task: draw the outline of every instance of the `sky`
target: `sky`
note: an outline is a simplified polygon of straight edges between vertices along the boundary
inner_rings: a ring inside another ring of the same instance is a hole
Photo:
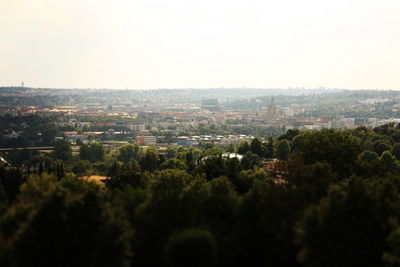
[[[357,89],[400,89],[400,0],[226,0],[4,0],[0,0],[0,86],[20,85],[23,81],[26,86],[56,88],[119,88],[142,89],[171,88],[202,88],[239,87],[256,88],[319,87]]]

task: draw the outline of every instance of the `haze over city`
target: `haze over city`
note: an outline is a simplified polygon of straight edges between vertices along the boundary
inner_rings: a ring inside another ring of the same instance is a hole
[[[136,89],[159,88],[211,88],[226,87],[277,88],[298,87],[315,88],[321,86],[352,89],[400,89],[399,69],[400,47],[400,2],[395,0],[375,1],[351,0],[326,1],[308,0],[303,1],[287,0],[282,1],[234,0],[204,1],[162,0],[113,1],[93,0],[78,1],[74,0],[49,1],[45,0],[2,0],[0,6],[1,33],[0,38],[0,85],[5,86],[24,84],[33,87],[64,88],[127,88]]]

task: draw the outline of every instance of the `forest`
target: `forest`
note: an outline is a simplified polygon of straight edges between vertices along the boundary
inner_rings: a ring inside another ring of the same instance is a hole
[[[309,131],[289,130],[281,136],[264,140],[259,138],[222,148],[210,143],[201,144],[198,148],[177,147],[161,152],[152,147],[141,147],[135,144],[124,144],[114,151],[108,150],[98,143],[80,144],[79,152],[73,153],[69,143],[63,140],[56,141],[54,151],[45,155],[24,150],[11,154],[10,163],[0,165],[0,266],[262,266],[400,266],[400,125],[388,124],[371,129],[364,127],[348,130],[331,130]],[[86,178],[92,174],[107,177],[101,181]],[[240,157],[228,157],[226,152],[236,152]]]

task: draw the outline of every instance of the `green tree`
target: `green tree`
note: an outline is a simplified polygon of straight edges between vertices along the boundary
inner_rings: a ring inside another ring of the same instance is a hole
[[[167,160],[160,165],[160,168],[161,170],[166,169],[175,169],[186,170],[187,168],[185,162],[181,160],[174,158],[172,158]]]
[[[303,141],[296,146],[296,151],[301,153],[305,164],[312,164],[318,161],[324,161],[328,162],[341,178],[348,176],[353,172],[357,158],[362,149],[360,139],[353,136],[348,132],[328,129],[324,129],[319,131],[308,132],[304,134]],[[301,136],[300,134],[295,139]]]
[[[198,267],[214,266],[217,261],[217,243],[214,237],[210,231],[197,229],[186,229],[171,235],[168,240],[164,249],[165,260],[168,262],[170,266],[179,267],[193,266]]]
[[[277,154],[279,159],[282,160],[287,160],[289,155],[291,151],[289,142],[285,139],[281,141],[280,141],[277,148]]]
[[[392,148],[391,151],[391,153],[395,156],[397,160],[400,160],[400,143],[395,143]]]
[[[295,137],[301,133],[302,132],[298,129],[288,129],[286,133],[282,135],[278,138],[280,141],[285,139],[289,141],[292,141],[294,137]]]
[[[246,141],[242,141],[239,145],[237,150],[239,154],[243,155],[250,151],[250,146],[248,142]]]
[[[74,163],[72,167],[72,172],[76,174],[77,175],[84,175],[86,172],[90,167],[90,162],[86,160],[81,160]]]
[[[200,142],[199,144],[199,148],[206,150],[209,149],[213,149],[216,145],[212,142]]]
[[[234,186],[235,185],[236,189],[239,194],[244,194],[248,192],[253,186],[257,181],[263,181],[268,179],[268,174],[262,169],[252,170],[254,169],[249,169],[247,170],[242,170],[238,175],[237,179],[233,181]]]
[[[116,189],[120,189],[125,187],[129,185],[135,188],[143,188],[147,186],[147,182],[148,178],[143,174],[141,172],[141,168],[139,164],[135,161],[136,162],[131,162],[123,164],[117,162],[113,163],[113,164],[109,170],[108,174],[111,178],[106,183],[109,188]]]
[[[269,180],[261,178],[264,180],[257,180],[249,191],[243,197],[238,206],[237,217],[235,226],[234,239],[235,244],[233,253],[233,266],[297,266],[296,259],[297,248],[293,241],[294,236],[293,231],[293,226],[301,210],[302,203],[293,195],[293,191],[287,186],[276,184]]]
[[[224,165],[225,169],[223,173],[225,173],[223,175],[227,176],[232,183],[236,186],[236,184],[238,177],[239,174],[242,169],[242,167],[240,163],[240,160],[236,157],[232,157],[234,158],[226,158],[224,159],[225,161]]]
[[[57,140],[54,146],[53,156],[55,159],[59,159],[65,161],[67,161],[71,159],[72,157],[72,150],[69,143],[65,140]]]
[[[135,264],[141,266],[160,266],[163,262],[162,256],[163,248],[168,238],[172,232],[182,229],[183,225],[188,219],[186,214],[182,213],[182,206],[181,197],[185,187],[193,178],[184,171],[169,169],[152,173],[149,184],[150,194],[148,200],[137,208],[135,212],[135,228],[137,232],[135,243],[137,247],[135,254]]]
[[[373,145],[373,150],[380,156],[381,156],[383,152],[388,151],[392,150],[391,149],[391,146],[388,144],[384,142],[378,142]]]
[[[381,167],[380,160],[378,156],[374,151],[368,150],[364,150],[358,157],[357,163],[355,169],[356,174],[360,176],[360,177],[364,177],[366,178],[371,177],[375,175],[378,175],[381,171]]]
[[[208,181],[209,180],[224,175],[226,169],[225,168],[225,161],[222,155],[218,154],[216,155],[212,155],[202,158],[196,168],[197,172],[201,174],[205,174]]]
[[[297,135],[293,138],[291,142],[291,146],[292,150],[297,150],[299,148],[301,149],[304,145],[305,140],[308,133],[309,132],[304,132]]]
[[[390,173],[397,174],[399,170],[399,165],[395,158],[390,152],[391,151],[384,151],[382,154],[381,158],[380,156],[380,166],[386,173]]]
[[[205,225],[207,225],[212,232],[219,235],[215,237],[222,243],[226,243],[229,238],[235,218],[235,214],[238,203],[238,196],[233,184],[229,180],[226,176],[220,176],[203,185],[202,190],[204,199],[202,204],[199,208],[205,209],[202,221]],[[226,247],[222,246],[221,249],[227,249]]]
[[[54,141],[54,139],[58,132],[54,127],[44,127],[44,129],[41,134],[42,142],[43,145],[51,145]]]
[[[105,205],[101,192],[95,185],[89,185],[81,180],[56,182],[55,176],[50,178],[33,179],[23,190],[19,205],[16,207],[22,210],[29,206],[27,215],[18,223],[15,235],[8,240],[11,244],[10,249],[1,255],[13,266],[125,266],[130,263],[131,253],[130,241],[133,233],[128,223],[119,215]],[[47,252],[47,256],[43,258],[43,251]],[[1,232],[5,229],[0,227]]]
[[[253,169],[256,166],[260,166],[261,162],[261,160],[256,154],[249,152],[247,152],[243,157],[241,161],[242,168],[245,170],[249,169]]]
[[[377,200],[371,195],[365,182],[358,178],[351,178],[331,188],[327,197],[322,199],[319,204],[308,209],[305,214],[297,230],[298,239],[302,248],[299,255],[300,260],[307,266],[382,266],[382,255],[386,246],[385,241],[386,234],[381,220],[387,220],[382,214],[378,215]]]
[[[264,153],[264,152],[261,140],[257,137],[253,138],[250,144],[250,151],[254,154],[258,155],[259,157],[263,157]]]
[[[264,147],[265,153],[265,157],[268,158],[273,158],[275,155],[275,146],[273,137],[270,136],[264,144],[265,148]]]
[[[397,220],[392,220],[392,230],[390,234],[388,235],[387,240],[389,247],[388,251],[385,251],[384,256],[383,254],[383,259],[387,264],[387,266],[398,266],[400,263],[400,228]]]
[[[125,144],[127,145],[123,145],[117,149],[117,151],[116,156],[117,160],[121,161],[125,163],[132,161],[138,161],[139,159],[139,155],[140,147],[136,144]]]
[[[185,154],[185,158],[184,158],[187,169],[189,173],[193,173],[196,167],[195,152],[195,151],[191,149]]]
[[[11,203],[16,200],[17,196],[18,195],[20,190],[20,186],[25,182],[27,177],[23,174],[23,172],[20,168],[6,167],[2,164],[0,164],[0,183],[1,193],[3,197],[7,199],[8,200],[6,201]]]
[[[89,144],[90,153],[91,157],[91,161],[103,161],[104,157],[104,149],[102,144],[96,142]]]
[[[91,158],[89,146],[87,144],[83,144],[80,146],[79,155],[80,159],[83,160],[90,160]]]
[[[166,156],[168,159],[176,157],[177,151],[177,149],[176,148],[168,147],[166,151]]]
[[[234,143],[230,143],[225,147],[225,151],[231,153],[235,152],[235,147]]]
[[[151,172],[156,170],[158,168],[159,164],[159,157],[156,150],[154,149],[147,149],[147,150],[144,156],[140,161],[140,163],[142,170],[151,171]]]

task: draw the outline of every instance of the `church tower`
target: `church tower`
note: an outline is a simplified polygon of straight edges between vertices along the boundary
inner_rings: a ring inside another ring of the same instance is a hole
[[[275,102],[273,96],[272,96],[269,103],[267,107],[267,116],[270,117],[276,117],[277,115],[277,107]]]

